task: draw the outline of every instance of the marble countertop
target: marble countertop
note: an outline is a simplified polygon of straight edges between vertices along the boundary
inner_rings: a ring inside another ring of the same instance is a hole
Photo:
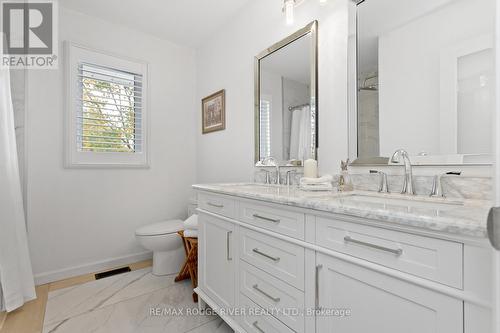
[[[193,185],[193,189],[275,203],[297,207],[376,220],[396,225],[407,226],[459,235],[483,238],[487,238],[486,221],[489,208],[493,205],[489,201],[475,200],[463,200],[432,198],[425,196],[411,196],[396,194],[380,194],[372,191],[328,192],[309,192],[293,187],[247,183],[227,183],[223,184],[203,184]]]

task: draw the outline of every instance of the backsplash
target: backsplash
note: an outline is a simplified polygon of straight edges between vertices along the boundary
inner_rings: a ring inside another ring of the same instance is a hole
[[[291,185],[299,184],[301,176],[303,178],[303,167],[295,167],[289,166],[291,167],[280,167],[280,176],[281,184],[285,184],[287,171],[292,170],[297,171],[291,175]],[[264,170],[270,171],[271,182],[272,184],[276,183],[276,169],[273,167],[259,167],[261,168],[256,167],[254,170],[254,183],[266,183],[266,173]]]
[[[491,177],[475,177],[451,176],[442,176],[441,180],[443,191],[446,197],[451,198],[482,200],[493,200],[493,182]],[[380,179],[378,174],[349,174],[356,190],[374,191],[378,191]],[[434,177],[430,176],[413,176],[416,195],[428,196],[431,191]],[[399,175],[387,175],[389,191],[392,193],[399,193],[402,187],[403,176]],[[303,175],[302,168],[294,167],[280,167],[282,185],[286,179],[286,173],[289,169],[298,171],[291,178],[292,185],[298,184]],[[262,169],[256,168],[254,174],[254,182],[259,183],[265,183],[266,179],[266,174]],[[276,173],[274,168],[268,167],[264,169],[270,171],[271,183],[275,184]],[[338,175],[334,175],[333,181],[335,187],[338,180]]]
[[[487,177],[472,177],[450,176],[443,176],[441,180],[443,191],[446,197],[451,198],[471,199],[480,200],[493,200],[493,194],[492,179]],[[356,190],[378,191],[379,185],[379,176],[375,174],[350,174]],[[434,177],[430,176],[413,176],[416,195],[429,195],[431,191]],[[389,192],[397,193],[401,191],[403,180],[403,176],[387,175]]]

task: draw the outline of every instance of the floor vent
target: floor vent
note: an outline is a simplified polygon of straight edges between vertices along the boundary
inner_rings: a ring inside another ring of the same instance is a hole
[[[126,266],[121,268],[115,269],[108,271],[95,274],[95,278],[96,280],[120,274],[129,272],[131,271],[130,267]]]

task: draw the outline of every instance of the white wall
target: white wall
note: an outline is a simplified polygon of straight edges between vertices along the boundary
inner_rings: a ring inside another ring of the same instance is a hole
[[[447,126],[440,123],[440,113],[446,111],[439,106],[446,96],[440,89],[440,55],[448,49],[492,32],[494,25],[494,1],[488,0],[456,0],[442,8],[400,27],[385,32],[379,39],[379,57],[380,105],[379,109],[380,123],[380,156],[390,156],[397,148],[404,147],[412,156],[424,151],[430,155],[457,154],[455,144],[455,151],[441,151],[440,141],[455,141],[451,133],[443,133],[442,128]],[[457,119],[447,119],[447,123],[453,124]],[[451,136],[442,138],[447,134]]]
[[[147,169],[63,169],[63,115],[64,111],[63,90],[64,72],[61,65],[59,70],[31,70],[28,76],[28,206],[28,223],[30,247],[34,272],[38,283],[71,275],[78,274],[115,263],[143,258],[144,251],[135,240],[134,233],[136,227],[164,219],[185,216],[191,184],[195,182],[195,167],[196,163],[195,144],[195,56],[194,51],[120,26],[114,25],[61,8],[59,33],[61,41],[66,40],[125,56],[144,60],[150,62],[150,151],[151,167]]]
[[[294,26],[287,26],[281,10],[283,2],[279,0],[252,0],[242,10],[209,39],[197,52],[197,88],[198,100],[220,89],[226,89],[226,130],[202,135],[199,122],[197,132],[197,182],[253,181],[254,163],[254,56],[266,48],[306,25],[316,18],[319,22],[319,146],[319,160],[320,172],[327,173],[338,171],[339,160],[347,158],[347,8],[348,0],[330,0],[326,6],[320,6],[318,1],[306,1],[296,8]]]

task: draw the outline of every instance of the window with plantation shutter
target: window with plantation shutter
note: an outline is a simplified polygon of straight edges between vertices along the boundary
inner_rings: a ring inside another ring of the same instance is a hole
[[[260,160],[264,159],[271,156],[271,101],[262,99],[260,102]]]
[[[82,166],[147,166],[147,93],[147,64],[95,51],[68,43],[67,49],[68,53],[68,123],[68,138],[67,161],[69,167]]]
[[[82,62],[79,66],[79,78],[78,83],[81,87],[81,94],[77,102],[78,113],[77,118],[77,135],[78,149],[82,151],[105,152],[140,152],[142,147],[141,119],[142,105],[142,75],[129,73]]]

